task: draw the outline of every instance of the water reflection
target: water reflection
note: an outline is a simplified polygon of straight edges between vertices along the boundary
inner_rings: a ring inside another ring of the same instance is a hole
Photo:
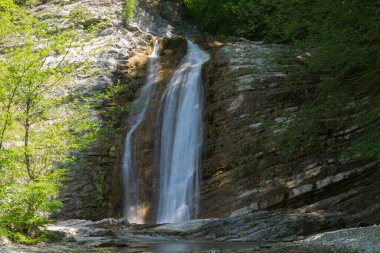
[[[335,252],[326,250],[308,249],[298,249],[294,247],[290,246],[280,246],[277,244],[268,244],[253,242],[221,242],[177,241],[156,241],[158,242],[143,243],[148,246],[148,247],[138,252],[165,253],[187,253],[191,252],[198,253],[246,253],[250,252],[255,253],[255,252],[266,253],[337,253]],[[124,253],[131,252],[130,249],[121,249],[116,252]]]
[[[203,243],[195,242],[161,242],[159,243],[152,243],[148,245],[150,251],[158,253],[186,252],[195,251],[206,250],[210,252],[218,253],[222,250],[234,250],[249,249],[249,248],[253,249],[259,246],[254,243],[241,243],[237,242],[231,243],[201,242]]]

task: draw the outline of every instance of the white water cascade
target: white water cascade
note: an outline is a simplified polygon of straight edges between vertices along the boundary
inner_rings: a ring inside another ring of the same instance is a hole
[[[141,204],[139,188],[137,182],[137,171],[140,169],[136,167],[134,159],[135,157],[135,150],[136,142],[133,142],[133,137],[136,130],[143,121],[153,92],[154,92],[155,85],[158,74],[160,61],[159,56],[159,49],[158,42],[156,39],[154,46],[153,51],[149,57],[148,68],[148,76],[146,82],[142,88],[139,96],[132,104],[131,112],[129,116],[130,128],[125,140],[125,148],[123,158],[123,172],[124,194],[124,216],[132,223],[136,223],[140,224],[144,222],[143,217],[144,213],[144,209]]]
[[[181,64],[174,74],[170,82],[167,86],[162,97],[159,112],[160,129],[158,138],[156,150],[158,150],[159,168],[159,201],[157,209],[157,223],[171,223],[185,221],[189,220],[195,217],[198,209],[199,195],[199,172],[202,138],[203,131],[202,126],[203,91],[201,81],[201,74],[202,64],[209,60],[209,55],[192,42],[187,40],[188,46],[188,52]]]

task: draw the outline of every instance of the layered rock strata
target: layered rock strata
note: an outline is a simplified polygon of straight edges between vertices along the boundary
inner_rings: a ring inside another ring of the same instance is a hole
[[[288,208],[292,209],[303,208],[309,212],[322,212],[325,216],[338,212],[348,226],[362,220],[372,224],[380,221],[379,211],[380,189],[377,185],[380,175],[377,169],[379,164],[379,160],[342,160],[339,153],[330,153],[316,145],[309,147],[299,147],[299,152],[284,156],[280,146],[281,134],[286,134],[286,127],[292,120],[292,113],[302,110],[306,95],[313,92],[315,87],[313,80],[297,82],[287,78],[287,70],[296,62],[291,60],[293,56],[286,48],[276,45],[266,45],[260,42],[236,41],[223,43],[209,42],[204,44],[213,52],[213,57],[205,70],[205,131],[203,159],[203,182],[201,206],[201,217],[209,218],[220,217],[234,217],[260,210],[276,210],[280,208]],[[331,138],[347,146],[367,128],[356,127],[347,129],[336,129]],[[321,142],[327,141],[321,136]]]

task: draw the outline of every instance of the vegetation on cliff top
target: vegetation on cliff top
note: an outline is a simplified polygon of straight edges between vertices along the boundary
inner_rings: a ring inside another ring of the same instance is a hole
[[[123,13],[122,15],[123,21],[128,23],[133,17],[134,15],[135,7],[138,1],[139,0],[124,0],[123,9]]]
[[[277,0],[223,0],[219,1],[207,0],[182,0],[190,14],[205,34],[217,34],[227,36],[239,36],[254,40],[263,40],[269,43],[279,43],[291,45],[297,52],[297,60],[302,64],[290,73],[295,80],[313,79],[317,90],[308,96],[301,110],[293,116],[293,120],[287,127],[287,133],[281,134],[283,150],[288,153],[294,153],[307,146],[324,144],[324,148],[333,152],[340,152],[345,157],[380,157],[379,115],[380,111],[380,89],[378,83],[380,79],[380,3],[375,0],[362,1],[358,0],[337,1],[333,0],[320,1],[298,0],[285,1]],[[352,143],[339,147],[332,136],[337,129],[361,128],[367,125],[372,125]]]

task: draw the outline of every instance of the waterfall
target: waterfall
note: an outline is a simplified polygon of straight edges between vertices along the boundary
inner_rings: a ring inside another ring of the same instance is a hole
[[[135,155],[135,149],[137,142],[133,140],[134,133],[144,119],[150,100],[150,99],[155,87],[155,83],[158,75],[159,64],[160,62],[158,40],[156,40],[154,46],[153,51],[149,57],[148,68],[148,76],[146,82],[142,88],[139,96],[132,104],[131,112],[128,119],[130,125],[130,129],[125,140],[125,147],[122,166],[123,166],[124,199],[124,216],[132,223],[136,223],[140,224],[144,222],[144,208],[141,203],[140,198],[140,190],[139,192],[137,173],[140,168],[136,168]]]
[[[203,63],[209,59],[209,55],[192,42],[187,40],[188,48],[187,53],[165,89],[161,98],[158,111],[156,125],[156,135],[154,151],[156,155],[155,167],[158,175],[158,187],[149,185],[157,194],[158,201],[156,207],[150,203],[151,212],[157,211],[156,216],[156,223],[168,223],[186,221],[196,217],[199,203],[200,180],[199,176],[200,170],[200,160],[203,130],[202,125],[203,92],[201,80],[201,71]],[[141,200],[144,193],[140,187],[141,179],[139,175],[139,171],[137,151],[138,139],[134,137],[135,132],[144,119],[154,90],[159,68],[160,60],[158,54],[158,42],[156,41],[153,51],[149,58],[148,67],[148,77],[137,99],[133,102],[131,112],[129,116],[130,129],[125,140],[125,148],[123,158],[124,202],[124,216],[132,223],[144,223],[147,210]]]
[[[198,209],[199,190],[199,171],[202,140],[202,119],[203,93],[201,81],[201,74],[202,64],[209,59],[209,55],[192,42],[187,40],[188,46],[188,51],[180,66],[175,72],[170,82],[167,86],[162,97],[158,115],[161,124],[158,139],[159,161],[159,201],[157,209],[157,223],[170,223],[190,220],[195,217]]]

